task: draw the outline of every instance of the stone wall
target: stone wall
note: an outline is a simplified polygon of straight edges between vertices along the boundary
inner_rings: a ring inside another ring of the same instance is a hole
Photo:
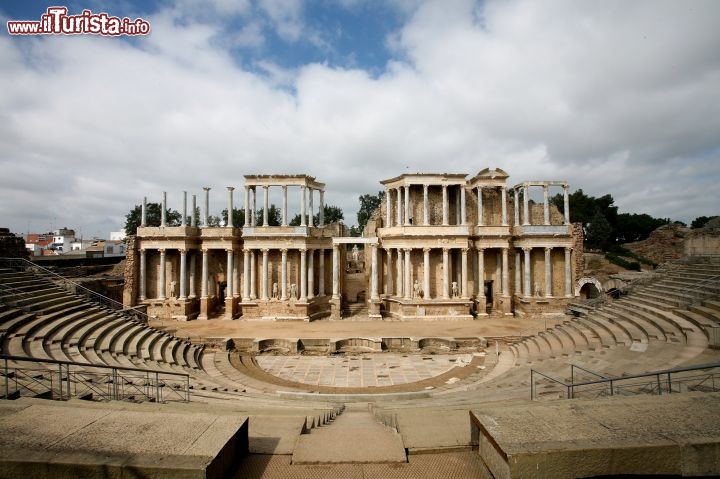
[[[677,223],[672,223],[660,227],[651,233],[647,239],[632,243],[628,243],[623,246],[637,254],[658,263],[676,260],[684,256],[685,252],[685,239],[691,230]]]
[[[127,307],[131,307],[135,305],[137,300],[137,293],[138,281],[136,263],[138,260],[138,254],[136,248],[136,236],[128,236],[126,240],[127,247],[126,250],[126,257],[124,261],[124,275],[125,281],[122,298],[123,305]]]
[[[8,228],[0,228],[0,257],[19,258],[28,258],[29,254],[25,246],[25,242],[23,238],[10,232]]]
[[[690,231],[685,239],[684,251],[686,255],[720,255],[720,218],[715,218],[709,222],[702,228]]]

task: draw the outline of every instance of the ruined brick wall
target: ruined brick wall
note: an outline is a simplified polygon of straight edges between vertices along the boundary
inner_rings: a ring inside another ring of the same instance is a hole
[[[660,227],[651,233],[649,237],[645,240],[632,243],[628,243],[622,246],[641,256],[649,259],[657,263],[662,263],[675,260],[680,258],[684,255],[685,245],[685,239],[690,231],[685,227],[677,223],[672,223]]]
[[[582,223],[572,223],[572,234],[574,242],[573,247],[574,266],[573,279],[574,284],[582,276],[585,269],[584,248],[584,235]]]
[[[8,228],[0,228],[0,257],[19,258],[28,258],[29,254],[25,246],[25,242],[23,238],[10,232]]]
[[[130,307],[135,305],[137,300],[138,274],[136,265],[138,261],[138,254],[136,248],[136,236],[128,236],[126,240],[127,244],[126,253],[126,258],[124,262],[124,286],[122,298],[123,306]]]

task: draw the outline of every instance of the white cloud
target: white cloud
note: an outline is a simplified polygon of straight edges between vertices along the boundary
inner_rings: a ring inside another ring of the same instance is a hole
[[[592,195],[612,194],[621,210],[686,220],[718,213],[720,169],[720,89],[720,55],[715,34],[720,4],[713,2],[517,2],[429,1],[407,7],[410,17],[393,39],[397,55],[379,77],[361,69],[339,69],[316,63],[292,70],[269,59],[253,63],[259,74],[243,70],[230,52],[235,46],[263,46],[264,18],[246,4],[234,13],[240,27],[229,30],[219,15],[193,20],[188,2],[149,17],[153,34],[130,43],[118,39],[93,37],[0,38],[0,218],[16,231],[49,228],[50,223],[81,226],[87,235],[104,235],[122,225],[125,213],[144,196],[155,202],[166,189],[172,208],[180,209],[181,191],[200,194],[202,185],[212,186],[212,210],[216,214],[226,206],[225,185],[242,186],[244,174],[307,173],[327,184],[326,202],[344,208],[347,224],[354,224],[359,195],[380,190],[379,181],[407,171],[475,173],[486,166],[503,168],[511,174],[511,184],[528,179],[565,179]],[[285,12],[277,1],[260,5],[289,42],[307,34],[299,2]],[[215,3],[218,12],[232,4]]]

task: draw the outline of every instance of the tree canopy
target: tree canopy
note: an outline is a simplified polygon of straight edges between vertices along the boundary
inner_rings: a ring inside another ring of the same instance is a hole
[[[381,204],[385,196],[385,191],[380,191],[375,195],[367,194],[359,196],[360,206],[357,214],[358,226],[359,231],[362,232],[374,212]]]
[[[710,221],[715,218],[718,218],[718,216],[699,216],[692,221],[691,225],[691,229],[698,229],[703,227]]]
[[[135,205],[126,216],[125,231],[127,235],[135,235],[141,223],[142,209],[142,205]],[[160,226],[161,222],[161,215],[162,207],[160,203],[147,203],[146,216],[147,226]],[[178,226],[181,224],[182,214],[175,210],[166,209],[166,222],[167,226]]]
[[[324,215],[324,224],[331,224],[340,221],[344,219],[344,214],[341,208],[331,205],[324,205],[323,209]],[[299,226],[301,222],[300,214],[296,214],[291,220],[289,224],[291,226]],[[314,222],[315,226],[319,224],[319,213],[316,213],[313,217]]]

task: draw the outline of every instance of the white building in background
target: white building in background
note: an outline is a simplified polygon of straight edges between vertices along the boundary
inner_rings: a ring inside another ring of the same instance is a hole
[[[58,229],[53,232],[53,243],[47,248],[53,250],[59,253],[63,253],[68,252],[72,250],[72,244],[77,242],[75,235],[75,231],[66,227],[64,228]]]
[[[111,241],[123,241],[125,240],[127,235],[126,234],[124,230],[120,231],[116,231],[110,232],[109,239]]]

